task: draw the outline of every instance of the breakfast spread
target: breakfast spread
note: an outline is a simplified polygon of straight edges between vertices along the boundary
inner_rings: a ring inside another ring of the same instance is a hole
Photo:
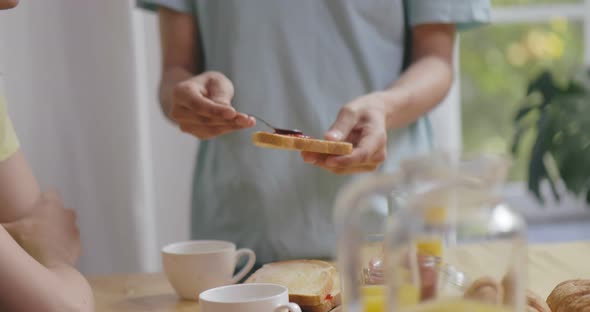
[[[246,280],[244,284],[274,284],[285,288],[288,292],[288,301],[298,305],[303,312],[317,312],[340,311],[342,302],[340,273],[332,263],[319,260],[291,260],[266,264],[255,272]],[[509,272],[499,281],[489,276],[479,277],[465,287],[462,296],[444,297],[438,298],[434,296],[426,298],[423,297],[424,287],[420,288],[412,284],[399,284],[397,288],[399,312],[508,312],[515,303],[514,293],[516,278],[515,272]],[[569,280],[557,285],[546,301],[530,290],[526,290],[526,312],[590,312],[590,280]],[[388,290],[384,283],[372,285],[365,284],[361,288],[361,303],[364,312],[385,312]],[[418,242],[417,251],[442,256],[440,243],[422,238]]]
[[[247,279],[245,283],[269,283],[281,285],[287,287],[289,291],[289,300],[299,305],[303,311],[310,312],[326,312],[331,310],[340,304],[340,279],[336,269],[333,265],[327,262],[316,260],[293,260],[266,264]]]
[[[317,260],[293,260],[266,264],[247,279],[245,283],[268,283],[281,285],[288,288],[290,301],[296,303],[306,312],[328,312],[341,305],[341,288],[339,275],[335,267],[330,263]],[[512,305],[514,298],[507,296],[513,281],[508,273],[501,282],[489,277],[482,277],[473,281],[466,289],[462,298],[451,298],[420,301],[419,289],[399,288],[402,312],[501,312],[510,311],[506,308]],[[530,290],[526,291],[526,312],[590,312],[590,280],[570,280],[559,284],[553,291],[546,301]],[[371,312],[384,312],[386,297],[386,287],[382,285],[368,285],[361,288],[362,292],[364,311]]]
[[[291,134],[293,133],[286,134],[265,132],[259,131],[252,134],[252,140],[255,145],[261,147],[268,148],[303,151],[335,155],[344,155],[352,153],[353,145],[347,142],[339,142],[316,139],[310,137],[303,134]]]

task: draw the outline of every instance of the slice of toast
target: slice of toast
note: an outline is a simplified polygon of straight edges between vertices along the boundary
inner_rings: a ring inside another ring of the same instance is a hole
[[[345,142],[339,142],[316,139],[305,137],[301,137],[289,135],[276,134],[267,132],[255,132],[252,136],[252,140],[255,145],[260,147],[289,150],[294,150],[336,155],[344,155],[352,153],[353,147],[351,143]]]
[[[302,306],[312,307],[321,305],[330,300],[334,285],[334,281],[337,274],[335,267],[331,264],[327,262],[315,260],[292,260],[267,264],[258,270],[245,281],[245,283],[270,283],[284,286],[289,289],[289,300]]]
[[[330,311],[341,304],[341,289],[340,278],[339,274],[335,274],[333,278],[333,289],[326,301],[319,305],[314,306],[310,306],[300,305],[301,309],[306,312],[326,312]]]

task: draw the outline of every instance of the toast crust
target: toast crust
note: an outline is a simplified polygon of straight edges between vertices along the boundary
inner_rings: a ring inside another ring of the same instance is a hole
[[[331,301],[325,301],[325,302],[319,305],[314,306],[310,306],[300,305],[301,310],[303,311],[308,312],[327,312],[332,310],[332,309],[337,306]]]
[[[326,306],[334,304],[332,301],[340,300],[339,291],[337,295],[337,298],[333,296],[333,300],[325,300],[333,292],[335,276],[338,274],[335,267],[331,264],[327,262],[318,260],[291,260],[287,261],[277,262],[266,264],[247,279],[244,283],[269,282],[264,280],[259,280],[260,276],[263,275],[265,270],[271,269],[274,267],[279,267],[291,264],[302,264],[306,263],[316,265],[325,270],[320,274],[325,275],[326,281],[318,293],[313,295],[295,294],[289,291],[289,300],[301,306],[310,307],[314,307],[324,305]],[[289,285],[282,285],[287,287]],[[319,310],[318,311],[323,312],[323,310]]]
[[[333,289],[331,293],[331,299],[323,302],[322,304],[314,306],[310,306],[300,305],[302,311],[309,312],[326,312],[331,311],[335,308],[341,305],[341,293],[340,278],[337,273],[334,277],[334,282]]]
[[[257,146],[265,148],[269,148],[313,152],[325,154],[340,155],[346,155],[352,153],[353,147],[351,143],[345,142],[337,142],[310,138],[285,135],[259,131],[252,134],[252,142]]]

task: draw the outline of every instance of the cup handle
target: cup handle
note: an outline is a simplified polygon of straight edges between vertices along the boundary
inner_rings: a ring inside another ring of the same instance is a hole
[[[298,305],[294,303],[287,303],[289,304],[282,305],[275,308],[274,312],[280,312],[284,310],[282,309],[288,309],[289,312],[302,312],[299,306],[300,305]]]
[[[253,250],[246,248],[241,249],[237,250],[236,255],[236,262],[238,262],[242,257],[243,256],[247,256],[248,258],[247,264],[232,278],[232,284],[234,284],[241,280],[253,267],[255,263],[256,259],[256,256]]]

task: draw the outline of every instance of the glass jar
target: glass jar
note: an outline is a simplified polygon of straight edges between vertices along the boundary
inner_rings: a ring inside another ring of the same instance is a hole
[[[340,233],[338,247],[338,264],[342,274],[344,311],[459,311],[525,311],[526,252],[525,227],[523,220],[503,203],[497,192],[504,180],[508,164],[503,158],[487,156],[458,161],[436,154],[403,162],[400,171],[392,175],[373,175],[360,180],[344,188],[337,198],[335,214]]]

